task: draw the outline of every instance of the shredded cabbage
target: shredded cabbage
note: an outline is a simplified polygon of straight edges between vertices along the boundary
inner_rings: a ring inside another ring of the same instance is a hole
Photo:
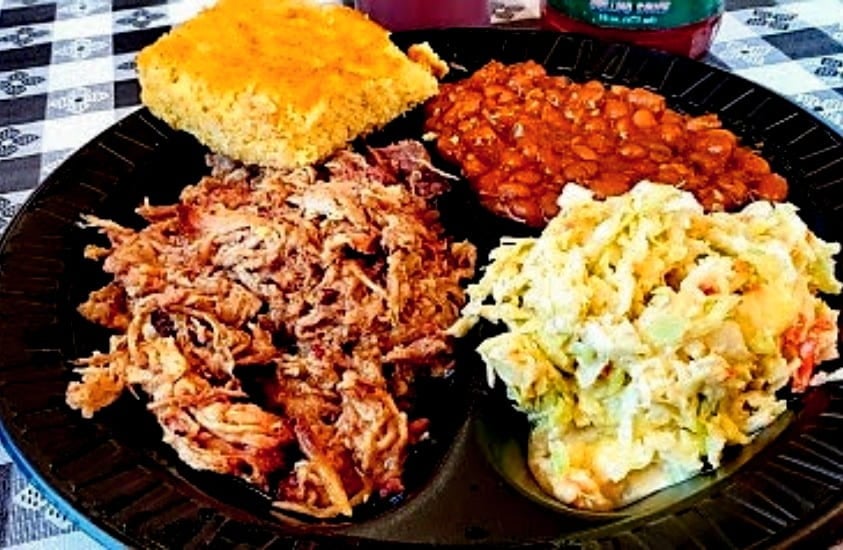
[[[725,445],[748,443],[756,432],[776,419],[786,408],[775,393],[789,383],[799,392],[808,385],[815,364],[837,357],[838,315],[817,294],[842,291],[833,269],[840,244],[823,242],[808,229],[792,204],[753,203],[738,213],[705,213],[693,196],[672,186],[642,181],[627,194],[598,201],[585,187],[567,184],[559,200],[560,212],[538,238],[504,239],[493,252],[482,279],[467,290],[470,299],[452,333],[463,336],[479,319],[503,323],[507,331],[483,341],[478,350],[487,366],[490,384],[502,379],[515,406],[528,415],[534,425],[528,451],[531,470],[544,489],[566,503],[589,509],[612,509],[697,474],[707,464],[717,468]]]

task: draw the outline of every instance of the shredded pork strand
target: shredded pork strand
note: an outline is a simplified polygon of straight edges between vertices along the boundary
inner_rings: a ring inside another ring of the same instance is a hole
[[[110,247],[88,246],[85,257],[100,260],[114,281],[91,294],[78,310],[88,319],[115,331],[107,351],[78,361],[81,380],[69,383],[67,403],[87,418],[135,387],[148,397],[148,407],[163,428],[164,438],[191,467],[238,476],[274,494],[279,508],[323,518],[351,514],[353,507],[377,493],[384,497],[402,491],[402,467],[412,438],[407,416],[398,406],[411,398],[412,382],[417,373],[437,375],[451,367],[451,344],[444,331],[457,319],[465,298],[461,283],[474,274],[475,250],[471,244],[446,240],[429,200],[447,187],[417,142],[404,142],[369,152],[371,161],[352,152],[340,152],[323,167],[284,171],[245,167],[219,156],[209,157],[212,173],[183,191],[178,204],[138,208],[149,225],[137,231],[91,216],[84,222],[109,238]],[[257,380],[259,391],[247,388],[247,380]]]

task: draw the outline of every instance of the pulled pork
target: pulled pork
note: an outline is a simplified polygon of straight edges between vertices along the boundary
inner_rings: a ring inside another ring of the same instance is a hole
[[[460,283],[474,275],[475,250],[469,243],[444,240],[437,214],[427,200],[447,188],[416,141],[369,151],[371,161],[345,150],[321,167],[286,171],[245,167],[219,156],[209,158],[213,173],[183,191],[178,204],[163,206],[142,205],[137,211],[149,224],[138,232],[92,216],[84,221],[109,237],[110,247],[87,246],[85,256],[100,260],[114,281],[91,294],[79,310],[86,318],[116,331],[107,351],[79,361],[81,380],[70,383],[66,400],[86,418],[115,400],[127,389],[140,388],[164,432],[164,439],[190,467],[239,476],[273,494],[280,508],[319,517],[351,515],[352,507],[376,493],[385,496],[402,491],[402,467],[419,418],[409,423],[402,406],[411,401],[413,378],[420,373],[438,375],[451,367],[451,345],[444,332],[457,318],[465,297]]]

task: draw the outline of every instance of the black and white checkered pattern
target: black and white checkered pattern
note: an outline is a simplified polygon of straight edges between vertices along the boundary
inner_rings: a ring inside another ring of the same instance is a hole
[[[138,106],[138,90],[134,61],[136,51],[214,0],[0,0],[0,233],[32,189],[76,149]],[[843,133],[843,0],[735,0],[731,3],[748,7],[727,12],[708,61],[768,87],[794,100]],[[62,548],[84,549],[101,547],[77,529],[23,477],[0,446],[0,547],[57,549]],[[538,17],[539,0],[496,0],[491,3],[497,21]]]
[[[72,0],[45,2],[39,0],[5,0],[0,18],[0,168],[0,191],[12,194],[12,201],[35,186],[76,148],[122,117],[137,106],[138,92],[133,59],[136,51],[168,30],[172,24],[191,16],[203,3],[198,1]]]
[[[741,76],[765,86],[789,98],[815,114],[843,134],[843,2],[839,0],[779,1],[775,7],[757,7],[728,12],[724,15],[720,31],[711,52],[716,61]]]

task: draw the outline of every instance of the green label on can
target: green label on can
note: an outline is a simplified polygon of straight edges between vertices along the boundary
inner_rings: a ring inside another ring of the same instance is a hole
[[[724,8],[724,0],[547,0],[548,6],[566,16],[598,26],[611,27],[626,29],[646,29],[650,30],[674,28],[696,23],[722,13]]]

